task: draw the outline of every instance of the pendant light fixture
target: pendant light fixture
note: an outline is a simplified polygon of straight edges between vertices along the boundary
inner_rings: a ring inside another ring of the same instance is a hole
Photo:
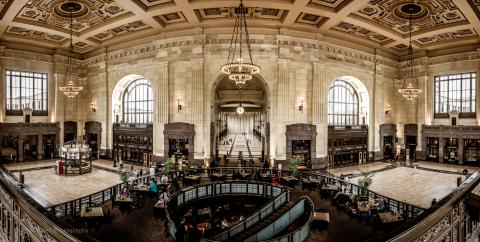
[[[73,12],[76,7],[79,3],[71,2],[64,3],[66,7],[70,12],[70,43],[67,60],[66,70],[65,75],[65,79],[64,83],[67,83],[66,86],[58,87],[67,97],[72,98],[76,96],[79,92],[83,90],[83,86],[77,86],[75,82],[77,77],[75,73],[74,51],[73,44]]]

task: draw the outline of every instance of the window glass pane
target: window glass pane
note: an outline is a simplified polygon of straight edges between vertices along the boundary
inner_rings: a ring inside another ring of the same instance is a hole
[[[131,123],[151,123],[153,119],[153,100],[152,89],[149,82],[145,79],[137,79],[128,86],[124,95],[123,100],[123,104],[124,122]]]
[[[435,94],[435,106],[434,113],[443,113],[445,114],[452,110],[457,110],[461,113],[475,113],[476,111],[475,103],[476,83],[476,73],[460,73],[456,74],[444,75],[434,77],[435,86],[434,90]]]
[[[29,107],[36,111],[47,111],[47,79],[48,75],[45,73],[38,73],[19,71],[13,71],[7,70],[6,73],[7,90],[6,95],[7,97],[6,104],[7,111],[21,110],[24,108]]]
[[[328,117],[330,125],[358,125],[358,97],[353,87],[348,83],[342,80],[336,80],[331,87],[329,91],[328,98]]]

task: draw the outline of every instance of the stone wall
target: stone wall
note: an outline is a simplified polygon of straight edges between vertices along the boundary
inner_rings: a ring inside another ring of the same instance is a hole
[[[431,124],[442,124],[449,120],[433,119],[433,76],[444,73],[454,73],[464,71],[480,71],[480,51],[431,58],[423,57],[416,61],[423,78],[418,85],[424,90],[416,101],[406,102],[397,91],[403,62],[388,58],[375,49],[366,52],[335,44],[332,40],[299,38],[285,35],[265,35],[255,34],[251,36],[253,60],[262,68],[259,78],[266,83],[268,96],[268,119],[270,123],[270,160],[286,160],[286,125],[297,123],[315,124],[317,131],[315,159],[323,160],[327,154],[327,96],[330,85],[337,78],[348,76],[360,80],[365,89],[365,94],[369,101],[364,114],[369,130],[369,150],[377,153],[381,152],[380,141],[380,125],[384,123],[396,123],[400,147],[404,144],[403,127],[405,123]],[[162,39],[113,51],[102,50],[81,61],[82,68],[87,77],[84,90],[76,99],[67,99],[56,89],[61,84],[64,57],[57,54],[40,54],[17,50],[6,47],[0,48],[0,67],[2,72],[6,69],[14,69],[49,72],[49,117],[34,117],[33,122],[46,121],[50,122],[77,121],[80,136],[84,134],[84,123],[88,121],[102,122],[101,144],[104,151],[112,148],[112,124],[114,120],[112,97],[113,91],[120,79],[131,74],[140,75],[151,81],[155,96],[154,133],[154,155],[164,159],[163,130],[164,124],[175,122],[185,122],[194,124],[195,134],[194,160],[210,159],[210,124],[213,120],[213,93],[217,82],[221,79],[220,68],[227,59],[230,35],[220,34],[196,35]],[[0,112],[0,122],[17,122],[16,117],[6,116],[3,108]],[[459,124],[479,124],[480,117],[477,112],[477,119],[460,119]],[[0,92],[4,93],[5,83],[1,74]],[[183,109],[177,111],[177,102],[180,98]],[[91,102],[97,106],[96,113],[90,110]],[[298,103],[303,99],[303,111],[298,110]],[[384,110],[386,106],[391,106],[391,110],[387,115]],[[417,149],[421,149],[422,145],[420,139]],[[5,105],[2,97],[0,104]],[[480,102],[477,97],[477,108]]]

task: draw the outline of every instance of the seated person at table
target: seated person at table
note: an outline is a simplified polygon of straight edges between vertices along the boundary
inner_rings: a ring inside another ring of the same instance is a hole
[[[131,182],[130,184],[129,182],[128,189],[130,192],[133,192],[136,185],[137,185],[136,182]]]
[[[160,195],[161,199],[165,200],[165,202],[168,202],[169,200],[169,196],[167,192],[164,192]]]
[[[128,197],[130,194],[127,188],[125,187],[123,187],[121,193],[119,193],[123,196]]]
[[[159,192],[158,191],[158,188],[156,183],[153,179],[150,183],[149,187],[150,191],[150,192],[155,193]]]
[[[225,217],[221,222],[221,228],[224,229],[228,228],[228,223]]]
[[[167,183],[168,181],[168,177],[164,174],[162,174],[160,181],[162,183]]]

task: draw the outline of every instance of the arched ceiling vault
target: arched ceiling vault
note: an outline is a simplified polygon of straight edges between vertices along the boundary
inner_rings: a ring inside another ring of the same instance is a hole
[[[401,7],[412,0],[245,0],[245,5],[248,9],[249,27],[260,27],[296,29],[311,32],[317,32],[325,36],[344,39],[382,49],[395,54],[403,53],[408,44],[408,23]],[[123,42],[176,30],[197,28],[211,28],[219,25],[232,27],[236,9],[240,0],[75,0],[83,7],[75,13],[74,28],[74,44],[77,52],[86,53],[102,47],[107,47]],[[437,50],[441,48],[480,44],[480,0],[416,0],[416,4],[421,8],[413,22],[413,33],[414,47],[429,50]],[[67,0],[0,0],[0,40],[29,44],[51,48],[68,48],[69,29],[68,18],[61,10],[61,4]]]

